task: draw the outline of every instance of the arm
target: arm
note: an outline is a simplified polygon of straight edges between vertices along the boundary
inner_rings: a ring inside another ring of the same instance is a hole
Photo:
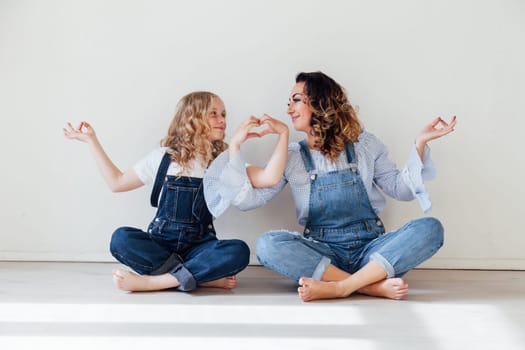
[[[271,187],[279,183],[282,178],[286,162],[289,133],[288,128],[285,124],[265,114],[260,120],[252,116],[242,123],[237,129],[230,141],[229,150],[230,159],[233,159],[239,150],[242,143],[248,139],[255,137],[262,137],[268,134],[278,134],[279,138],[273,153],[268,163],[265,167],[253,166],[248,166],[246,170],[249,179],[253,187],[260,188]],[[257,133],[250,130],[263,124],[267,125],[267,128]]]
[[[448,124],[440,118],[437,118],[424,128],[417,137],[405,167],[402,171],[397,170],[395,164],[388,159],[388,152],[385,146],[377,140],[377,154],[374,166],[374,182],[388,195],[399,200],[410,200],[417,198],[424,212],[428,212],[431,208],[431,203],[429,195],[424,186],[424,182],[435,178],[435,170],[433,162],[430,156],[430,150],[427,144],[431,140],[439,138],[453,131],[456,124],[456,117]],[[441,128],[435,128],[440,124],[444,126]]]
[[[108,186],[112,192],[121,192],[133,190],[144,185],[133,170],[128,171],[123,173],[111,160],[106,153],[97,138],[94,130],[88,122],[81,122],[78,128],[76,129],[68,122],[67,128],[63,128],[63,131],[66,138],[76,140],[87,143],[89,148],[102,175]]]
[[[286,163],[287,158],[289,134],[288,127],[283,123],[266,115],[264,115],[260,120],[260,124],[265,124],[269,127],[263,131],[258,135],[263,136],[272,133],[278,134],[279,138],[269,161],[264,168],[256,166],[247,166],[247,174],[253,186],[257,188],[271,187],[277,184],[281,181]]]
[[[265,188],[254,188],[248,178],[246,164],[240,151],[232,158],[229,157],[228,149],[214,160],[208,168],[203,179],[204,183],[204,194],[208,208],[215,218],[219,217],[231,205],[232,205],[243,211],[251,210],[263,206],[274,198],[284,187],[288,183],[284,177],[276,186]]]

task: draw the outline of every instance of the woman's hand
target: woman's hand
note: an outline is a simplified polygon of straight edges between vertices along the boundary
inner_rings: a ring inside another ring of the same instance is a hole
[[[423,128],[416,138],[416,147],[419,155],[422,160],[426,143],[432,140],[437,139],[450,133],[453,131],[456,125],[456,117],[455,115],[449,123],[445,122],[441,117],[435,119],[428,125]]]
[[[72,124],[68,122],[66,128],[63,128],[63,131],[66,138],[71,139],[75,139],[84,142],[88,142],[88,143],[96,138],[96,135],[94,130],[89,123],[84,121],[79,124],[78,128],[75,129]]]

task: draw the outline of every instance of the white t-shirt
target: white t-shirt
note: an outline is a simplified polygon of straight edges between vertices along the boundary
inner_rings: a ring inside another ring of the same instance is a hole
[[[148,185],[154,182],[157,172],[163,157],[166,152],[167,147],[159,147],[151,152],[133,166],[133,169],[139,178],[144,184]],[[206,169],[199,160],[193,160],[190,164],[191,168],[187,171],[180,173],[181,169],[180,165],[175,162],[171,162],[166,175],[172,175],[187,176],[199,178],[203,178]]]

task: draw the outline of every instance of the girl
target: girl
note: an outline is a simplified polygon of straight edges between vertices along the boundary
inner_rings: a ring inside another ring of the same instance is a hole
[[[408,291],[408,284],[400,277],[436,253],[443,243],[443,228],[436,218],[424,218],[412,221],[401,228],[387,234],[379,216],[386,203],[381,191],[398,200],[411,200],[417,197],[425,213],[430,209],[430,202],[422,182],[434,177],[434,169],[427,143],[453,131],[456,123],[455,116],[449,124],[439,117],[424,128],[416,138],[406,168],[400,172],[388,158],[388,151],[378,138],[364,130],[343,88],[331,78],[320,72],[299,73],[290,95],[288,111],[295,129],[306,134],[306,140],[289,145],[286,167],[280,183],[272,187],[255,189],[243,167],[244,161],[240,152],[222,154],[214,161],[205,177],[205,194],[213,214],[217,217],[232,203],[243,211],[259,207],[270,201],[289,182],[293,194],[299,223],[305,227],[303,234],[281,230],[272,231],[261,236],[256,246],[258,260],[265,266],[300,283],[299,296],[305,301],[320,299],[346,297],[355,292],[394,299],[402,299]]]
[[[242,240],[217,240],[211,216],[204,200],[202,178],[209,163],[228,146],[224,141],[226,122],[226,112],[222,100],[215,94],[208,92],[193,92],[183,97],[178,104],[166,136],[161,141],[161,146],[139,162],[130,170],[123,172],[118,169],[106,154],[97,138],[94,130],[88,122],[82,122],[76,130],[70,123],[63,130],[67,138],[86,142],[104,179],[113,192],[121,192],[135,189],[146,184],[154,183],[150,201],[158,210],[149,226],[147,232],[131,227],[119,227],[112,235],[110,246],[111,253],[116,259],[136,272],[117,270],[113,271],[113,279],[119,289],[127,291],[152,291],[172,288],[182,291],[190,291],[199,286],[232,289],[237,284],[235,275],[246,267],[249,261],[249,248]],[[266,168],[253,167],[253,180],[256,185],[271,186],[280,181],[275,175],[285,162],[273,157]],[[254,118],[253,125],[267,124],[267,129],[260,133],[251,133],[248,138],[257,137],[276,132],[275,126],[279,128],[281,123],[267,116],[260,119]],[[287,145],[287,132],[283,142]]]

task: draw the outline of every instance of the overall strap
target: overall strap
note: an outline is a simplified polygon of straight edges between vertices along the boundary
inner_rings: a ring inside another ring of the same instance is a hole
[[[158,207],[158,200],[169,166],[171,162],[171,154],[165,153],[163,157],[157,172],[156,177],[151,195],[150,202],[153,207]]]
[[[315,169],[315,166],[309,150],[305,140],[299,142],[301,154],[307,173]],[[346,144],[346,150],[347,162],[350,164],[356,164],[357,162],[354,145],[351,141]]]
[[[349,164],[356,163],[357,163],[357,158],[356,160],[354,145],[352,142],[348,142],[346,145],[346,150],[347,160]]]
[[[309,150],[305,140],[303,140],[299,142],[301,154],[307,173],[315,169],[315,166],[311,156],[311,154]]]

